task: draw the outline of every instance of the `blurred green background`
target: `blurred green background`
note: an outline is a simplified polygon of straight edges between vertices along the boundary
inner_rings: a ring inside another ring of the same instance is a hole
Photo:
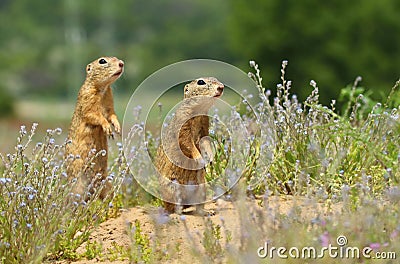
[[[289,60],[287,77],[293,80],[293,90],[300,99],[305,99],[312,89],[308,84],[313,78],[320,88],[321,100],[325,103],[338,97],[340,89],[353,82],[358,75],[363,77],[362,85],[377,97],[385,96],[399,77],[400,55],[400,0],[340,0],[330,1],[308,0],[216,0],[171,0],[165,1],[143,0],[87,0],[83,1],[75,0],[0,0],[0,152],[8,151],[15,142],[16,132],[22,123],[29,127],[31,122],[39,122],[39,128],[45,131],[47,127],[68,127],[77,93],[84,79],[86,63],[104,55],[116,56],[126,61],[125,75],[115,84],[116,106],[119,117],[122,122],[124,108],[131,93],[148,75],[168,64],[187,59],[206,58],[221,60],[237,66],[246,72],[250,70],[248,60],[256,60],[261,67],[265,85],[273,91],[279,81],[281,60]]]

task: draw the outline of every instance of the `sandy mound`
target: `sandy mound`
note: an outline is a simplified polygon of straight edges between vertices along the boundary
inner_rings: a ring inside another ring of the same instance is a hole
[[[89,260],[82,260],[72,263],[109,263],[110,252],[115,252],[116,245],[120,247],[129,248],[132,244],[132,240],[135,220],[140,222],[141,234],[146,235],[150,238],[153,252],[161,258],[160,263],[201,263],[205,253],[203,243],[203,234],[206,227],[210,227],[210,219],[216,225],[221,225],[221,243],[224,244],[228,229],[231,240],[231,244],[239,246],[243,233],[243,227],[250,218],[259,217],[256,211],[272,214],[285,214],[289,216],[294,208],[300,209],[303,217],[311,219],[318,214],[326,214],[330,210],[321,204],[316,203],[304,198],[287,198],[273,197],[268,200],[268,211],[259,206],[260,200],[248,200],[240,203],[236,203],[220,200],[206,205],[206,210],[214,210],[216,214],[209,217],[194,216],[190,210],[182,215],[173,214],[169,216],[163,214],[161,208],[151,207],[138,207],[122,210],[121,215],[102,223],[91,235],[89,242],[95,242],[102,245],[103,257]],[[129,263],[127,258],[114,258],[112,263]],[[86,249],[86,242],[78,249],[78,253],[83,253]],[[263,241],[259,241],[262,246]]]

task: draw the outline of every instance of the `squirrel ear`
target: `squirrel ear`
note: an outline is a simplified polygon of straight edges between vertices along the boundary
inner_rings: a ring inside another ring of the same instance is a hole
[[[89,73],[91,69],[91,64],[88,64],[86,68],[86,72]]]

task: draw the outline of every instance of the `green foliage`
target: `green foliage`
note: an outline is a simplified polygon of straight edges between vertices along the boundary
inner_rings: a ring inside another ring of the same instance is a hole
[[[86,244],[85,248],[86,250],[83,254],[84,257],[90,260],[95,258],[97,257],[101,257],[102,255],[102,245],[99,243],[95,241],[94,242],[88,241]]]
[[[314,89],[312,93],[303,104],[299,103],[296,97],[290,97],[291,82],[285,79],[285,68],[288,62],[282,62],[282,82],[278,87],[278,92],[273,105],[270,105],[259,78],[255,78],[258,84],[265,111],[260,116],[265,118],[260,120],[261,129],[265,131],[271,129],[276,132],[273,145],[269,144],[268,151],[262,152],[259,145],[261,154],[257,162],[262,162],[264,158],[260,158],[272,151],[273,158],[270,163],[263,166],[258,166],[256,172],[253,176],[258,183],[250,188],[262,192],[266,189],[275,193],[296,194],[305,195],[316,194],[322,197],[338,196],[341,192],[344,185],[354,188],[358,188],[360,181],[367,185],[373,195],[381,194],[385,188],[398,184],[400,176],[399,171],[398,153],[400,138],[400,127],[398,121],[398,107],[391,109],[386,107],[392,104],[390,95],[385,104],[375,103],[367,96],[356,93],[363,90],[355,85],[349,91],[344,89],[343,94],[347,96],[348,102],[343,117],[335,113],[335,102],[331,104],[330,108],[322,105],[319,101],[319,90],[315,82],[311,80],[311,85]],[[393,88],[392,93],[397,92],[399,82]],[[259,76],[258,64],[254,68]],[[266,144],[260,141],[261,146]]]
[[[206,253],[210,259],[214,260],[219,258],[222,257],[222,250],[221,241],[222,237],[221,232],[221,226],[219,225],[215,225],[208,217],[205,221],[205,229],[203,233],[203,237],[202,244],[204,248]]]
[[[114,240],[112,243],[113,248],[109,249],[108,250],[107,258],[111,261],[120,260],[129,259],[129,253],[130,253],[127,247],[125,246],[118,245]]]
[[[236,56],[240,58],[256,58],[264,66],[265,72],[264,78],[269,82],[267,86],[273,87],[275,74],[274,66],[284,59],[288,59],[293,67],[290,73],[290,79],[294,80],[296,84],[292,87],[294,92],[302,99],[307,97],[309,91],[305,88],[311,79],[316,79],[322,88],[321,101],[327,103],[332,98],[336,98],[338,93],[338,87],[343,87],[343,83],[349,83],[357,76],[365,77],[365,86],[370,89],[388,92],[388,88],[392,85],[399,76],[395,64],[400,58],[400,53],[397,47],[400,42],[400,35],[388,33],[400,31],[400,17],[398,16],[399,2],[394,0],[377,1],[373,0],[358,0],[350,2],[343,0],[329,2],[314,0],[301,1],[291,0],[278,1],[274,0],[262,0],[249,2],[244,0],[232,0],[228,31]]]
[[[366,89],[362,87],[357,87],[353,88],[353,87],[349,85],[341,90],[340,93],[338,100],[339,100],[339,103],[343,103],[341,114],[346,116],[349,112],[351,106],[354,105],[356,99],[360,97],[361,100],[357,100],[360,105],[358,111],[359,114],[364,115],[365,118],[367,114],[370,113],[373,108],[377,103],[371,98],[372,92],[373,91],[366,91]],[[362,116],[358,116],[359,120]]]
[[[213,185],[217,185],[221,187],[226,191],[228,191],[228,187],[223,178],[217,176],[224,175],[226,166],[229,159],[229,148],[224,148],[228,143],[223,133],[218,133],[218,135],[210,135],[215,145],[216,143],[214,156],[212,162],[211,166],[206,166],[206,175],[205,177],[207,182],[213,182]]]
[[[386,188],[398,184],[400,178],[398,156],[399,158],[400,127],[398,121],[398,105],[393,108],[389,108],[397,99],[394,95],[398,92],[399,81],[393,88],[385,103],[379,103],[371,99],[371,93],[358,86],[359,78],[353,85],[342,90],[340,99],[343,104],[342,116],[336,113],[336,104],[333,100],[330,107],[324,106],[319,102],[319,89],[314,81],[310,83],[313,90],[304,103],[300,103],[296,96],[290,94],[292,82],[286,79],[287,61],[283,61],[281,82],[278,86],[277,94],[272,105],[269,98],[271,92],[265,89],[261,81],[260,71],[257,64],[251,63],[257,74],[250,73],[254,78],[260,91],[261,104],[258,111],[258,129],[264,133],[255,135],[247,156],[246,167],[242,175],[247,184],[247,191],[257,195],[266,193],[300,195],[316,195],[320,198],[339,197],[345,185],[353,191],[358,190],[360,182],[366,185],[372,195],[381,195]],[[215,155],[212,164],[207,167],[207,181],[222,190],[228,191],[227,178],[219,176],[224,175],[228,160],[239,158],[227,143],[230,136],[213,125],[213,137],[215,144]],[[246,121],[247,112],[243,117]]]
[[[147,76],[161,67],[179,60],[190,58],[207,57],[225,59],[228,43],[226,39],[225,28],[226,16],[220,14],[226,7],[226,3],[209,0],[188,2],[182,0],[164,1],[122,0],[117,2],[107,1],[87,1],[65,0],[56,4],[50,0],[41,0],[35,3],[23,0],[5,2],[0,10],[0,22],[9,26],[0,28],[0,43],[7,52],[0,54],[1,65],[0,72],[4,82],[20,96],[52,97],[57,96],[74,98],[84,78],[86,64],[97,57],[105,55],[114,55],[126,61],[125,76],[120,80],[116,90],[130,92]]]
[[[145,234],[143,234],[141,228],[139,220],[135,220],[134,224],[130,227],[132,237],[131,238],[132,240],[130,260],[134,263],[150,263],[152,256],[153,251],[150,245],[150,241],[149,237]]]
[[[66,259],[75,260],[83,257],[76,253],[76,249],[88,240],[90,233],[107,215],[110,197],[103,201],[96,200],[102,188],[92,194],[92,198],[84,201],[80,195],[71,193],[73,186],[66,173],[67,162],[64,156],[65,147],[68,141],[59,146],[54,138],[62,133],[61,129],[48,130],[42,142],[38,142],[31,148],[32,139],[35,133],[37,124],[33,124],[31,131],[27,131],[25,125],[21,127],[14,152],[6,155],[0,154],[4,169],[0,178],[0,255],[4,257],[4,263],[41,263],[44,259],[51,260]],[[85,256],[90,258],[95,256],[100,250],[97,244],[89,244],[86,251]],[[117,174],[119,166],[115,164],[114,169]]]
[[[69,224],[67,220],[69,216],[73,215],[76,208],[64,201],[70,189],[65,187],[66,181],[62,163],[55,164],[51,167],[50,163],[59,153],[64,146],[55,145],[53,135],[55,131],[49,130],[43,143],[39,143],[34,147],[32,158],[27,158],[26,151],[35,131],[36,125],[33,126],[29,134],[23,125],[20,131],[14,153],[0,156],[5,168],[1,178],[0,189],[1,196],[0,203],[0,255],[6,256],[6,263],[37,263],[51,250],[58,239],[59,234],[65,232]],[[49,214],[55,218],[48,218]]]
[[[0,117],[6,117],[12,115],[14,111],[14,99],[1,85],[0,88]]]

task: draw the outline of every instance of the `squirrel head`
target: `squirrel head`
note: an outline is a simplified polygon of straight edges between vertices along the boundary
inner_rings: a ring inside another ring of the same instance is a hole
[[[122,75],[124,68],[124,62],[116,57],[102,57],[93,61],[86,66],[86,81],[93,83],[95,87],[100,87],[107,86],[111,84],[115,81]]]
[[[203,77],[194,80],[184,86],[184,98],[190,98],[199,96],[212,97],[219,97],[223,94],[224,85],[214,77]]]
[[[184,99],[183,104],[186,109],[191,109],[187,111],[201,113],[207,112],[210,107],[215,103],[214,99],[219,98],[222,94],[224,89],[224,85],[214,77],[202,77],[194,80],[184,86]]]

